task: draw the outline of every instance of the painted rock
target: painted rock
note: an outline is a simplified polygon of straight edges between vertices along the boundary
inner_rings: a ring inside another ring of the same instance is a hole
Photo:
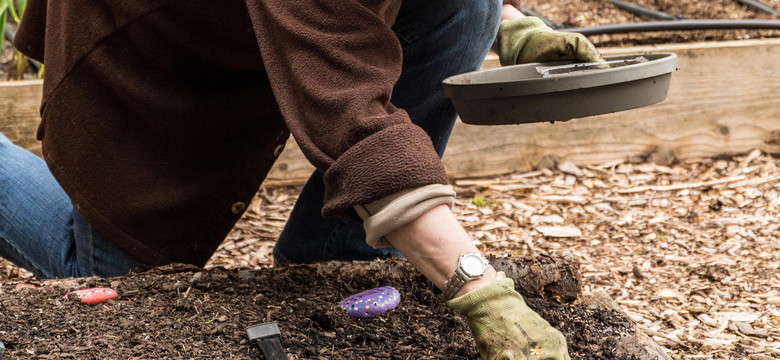
[[[339,305],[343,309],[347,310],[348,316],[355,318],[362,318],[380,315],[392,309],[396,308],[400,301],[400,293],[394,288],[388,286],[371,289],[345,298]]]
[[[74,295],[83,303],[93,305],[101,303],[111,299],[116,299],[118,295],[116,291],[112,289],[108,288],[88,288],[90,289],[85,289],[73,291],[66,295],[65,298],[67,300],[71,299]]]

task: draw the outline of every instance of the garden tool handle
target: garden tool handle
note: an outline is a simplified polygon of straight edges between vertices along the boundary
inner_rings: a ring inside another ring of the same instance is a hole
[[[281,335],[278,326],[276,322],[261,323],[247,327],[247,335],[250,341],[258,346],[263,355],[265,360],[288,360],[288,359],[281,345]]]
[[[287,360],[288,358],[285,353],[282,347],[281,342],[279,337],[269,337],[271,338],[259,339],[255,341],[260,350],[266,360]]]

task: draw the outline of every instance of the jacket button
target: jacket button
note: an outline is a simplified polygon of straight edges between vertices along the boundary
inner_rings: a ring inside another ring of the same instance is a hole
[[[246,210],[247,206],[244,202],[240,202],[240,201],[234,203],[231,208],[231,212],[234,214],[240,214],[244,212]]]
[[[285,146],[285,144],[280,144],[276,146],[276,147],[273,151],[273,156],[275,157],[279,157],[281,154]]]

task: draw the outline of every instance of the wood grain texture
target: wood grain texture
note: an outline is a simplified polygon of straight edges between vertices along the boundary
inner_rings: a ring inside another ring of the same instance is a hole
[[[685,161],[714,156],[747,152],[756,149],[772,153],[780,153],[780,60],[780,39],[682,44],[671,44],[647,47],[613,48],[601,49],[605,55],[668,51],[678,54],[681,69],[673,74],[669,96],[665,101],[648,107],[564,122],[495,126],[476,126],[457,123],[443,161],[452,179],[489,176],[531,170],[541,162],[571,162],[578,165],[593,165],[633,159],[654,161],[662,164],[677,160]],[[41,81],[25,81],[16,83],[0,83],[0,131],[16,143],[40,155],[40,146],[34,137],[39,119],[38,111],[41,88]],[[313,168],[303,156],[294,141],[290,139],[284,152],[268,175],[267,184],[299,184],[307,179]],[[497,57],[489,54],[482,68],[498,67]]]
[[[705,157],[746,152],[755,149],[780,154],[780,61],[780,38],[775,40],[702,44],[687,44],[637,48],[607,49],[606,54],[670,51],[678,54],[681,69],[673,74],[669,97],[661,103],[638,109],[562,122],[483,127],[457,124],[444,159],[445,165],[453,178],[488,176],[517,171],[527,171],[543,160],[569,161],[578,164],[601,164],[633,158],[649,159],[662,163],[674,160],[692,160]],[[495,59],[488,58],[484,64],[488,67],[498,65]]]
[[[42,80],[26,80],[24,81],[0,82],[0,131],[14,143],[40,156],[40,142],[35,137],[40,118],[39,112],[42,90]]]
[[[649,47],[611,48],[601,50],[606,55],[629,54],[649,52],[675,52],[682,68],[673,74],[669,96],[664,102],[642,108],[563,122],[496,126],[476,126],[457,123],[443,161],[451,179],[491,176],[534,169],[541,162],[571,162],[578,165],[592,165],[632,159],[653,161],[662,165],[677,160],[684,161],[729,154],[744,153],[755,149],[780,154],[780,61],[780,39],[709,43],[675,44]],[[291,139],[287,149],[269,175],[269,183],[302,183],[313,169],[303,157]],[[489,55],[482,68],[498,67],[497,56]]]

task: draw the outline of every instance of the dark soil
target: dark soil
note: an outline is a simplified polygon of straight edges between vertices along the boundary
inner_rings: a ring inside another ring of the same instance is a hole
[[[254,270],[198,269],[190,267],[171,267],[109,279],[88,278],[34,283],[5,283],[0,288],[0,339],[6,347],[5,359],[52,359],[67,358],[90,359],[166,358],[249,359],[261,357],[260,352],[247,341],[246,326],[269,321],[278,322],[282,335],[282,343],[290,358],[321,359],[475,359],[479,356],[464,319],[442,305],[437,292],[423,276],[382,277],[380,272],[355,271],[350,277],[351,264],[340,264],[337,272],[327,266],[299,266]],[[537,298],[527,297],[528,304],[565,334],[569,343],[572,359],[639,359],[644,354],[631,337],[634,323],[616,312],[592,306],[558,303]],[[396,287],[403,295],[399,307],[381,316],[367,319],[350,319],[337,304],[342,298],[359,291],[385,285]],[[71,290],[90,287],[112,287],[118,291],[119,299],[91,306],[62,298]],[[391,261],[398,266],[410,267],[403,261]]]

